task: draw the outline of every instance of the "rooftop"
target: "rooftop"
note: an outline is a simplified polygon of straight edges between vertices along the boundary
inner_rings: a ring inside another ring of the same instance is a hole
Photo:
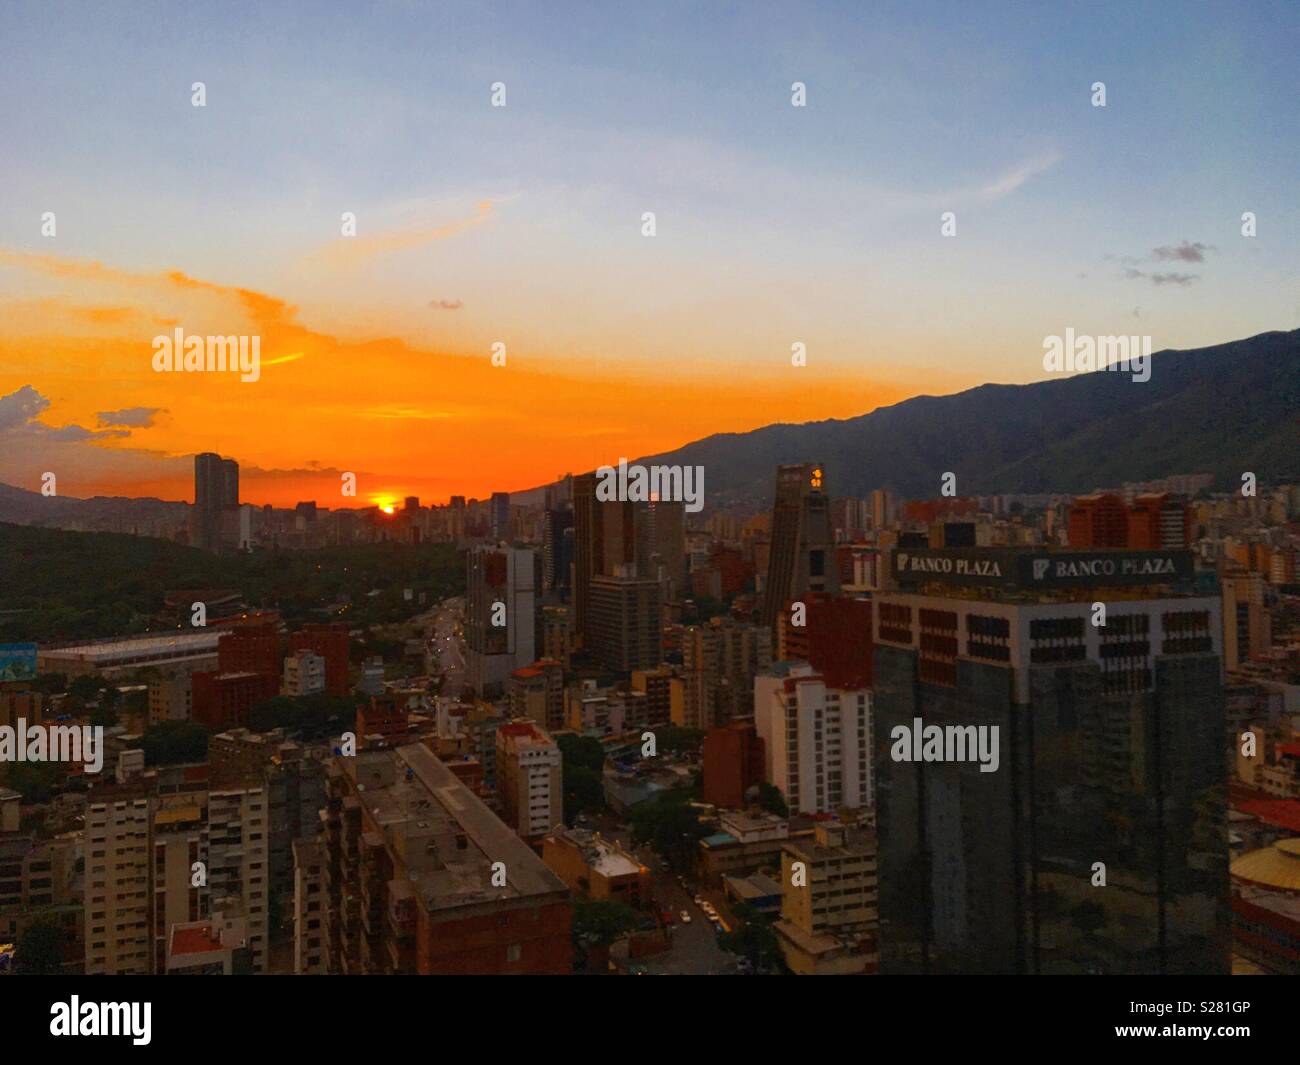
[[[420,743],[372,753],[340,761],[357,785],[356,798],[365,809],[428,910],[434,911],[498,900],[568,892],[562,881],[544,865],[539,857],[445,766]],[[492,865],[503,862],[506,886],[492,885]]]
[[[43,656],[80,657],[95,660],[106,660],[126,655],[157,654],[172,653],[176,654],[193,653],[206,650],[215,650],[223,632],[183,633],[165,636],[145,636],[127,639],[43,649],[39,652]]]

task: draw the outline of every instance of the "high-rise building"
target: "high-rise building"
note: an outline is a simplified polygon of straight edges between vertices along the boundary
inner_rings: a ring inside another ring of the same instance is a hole
[[[228,539],[223,543],[224,514],[228,509],[237,511],[239,507],[239,467],[235,460],[222,458],[214,453],[195,454],[195,502],[191,513],[190,541],[195,546],[210,552],[237,545]]]
[[[568,668],[573,648],[572,635],[572,612],[570,608],[555,606],[544,606],[541,612],[542,633],[541,650],[543,657],[557,661],[565,668]]]
[[[328,973],[328,958],[326,938],[327,898],[325,879],[325,849],[322,837],[294,840],[292,846],[294,880],[293,903],[294,950],[294,975],[323,975]]]
[[[895,521],[895,502],[890,492],[885,489],[876,489],[871,492],[869,499],[869,504],[872,529],[878,532],[887,528]]]
[[[308,650],[324,659],[324,674],[325,690],[332,695],[348,695],[349,640],[347,623],[308,623],[289,637],[288,648],[291,655],[302,650]]]
[[[549,730],[563,729],[564,725],[564,691],[563,668],[558,661],[541,658],[530,666],[515,670],[511,674],[509,695],[511,715],[516,718],[526,718]]]
[[[790,970],[798,975],[845,975],[875,973],[878,962],[877,860],[875,842],[867,830],[833,821],[818,823],[812,839],[789,840],[782,845],[782,917],[774,924],[778,942]]]
[[[153,971],[153,934],[150,903],[153,871],[149,842],[151,822],[150,796],[138,787],[108,785],[89,794],[85,812],[85,971],[87,975],[116,974],[146,975]]]
[[[1128,512],[1122,498],[1115,494],[1104,493],[1077,497],[1070,508],[1068,518],[1068,536],[1070,546],[1074,548],[1123,548],[1127,546],[1128,536]]]
[[[631,671],[630,686],[634,692],[645,693],[643,725],[653,728],[669,724],[671,719],[671,688],[674,674],[672,668],[664,664],[653,669],[644,669]]]
[[[704,737],[702,748],[702,794],[704,802],[724,807],[743,807],[747,790],[766,780],[765,771],[764,742],[751,722],[736,721],[710,730]]]
[[[281,665],[277,625],[267,623],[232,626],[221,635],[218,645],[218,673],[244,673],[280,674]]]
[[[499,726],[496,731],[496,763],[497,793],[504,822],[526,841],[537,842],[554,827],[563,823],[563,790],[561,780],[561,757],[559,747],[547,732],[530,720],[518,720]]]
[[[780,614],[778,629],[780,652],[778,657],[783,660],[804,660],[825,676],[832,687],[843,688],[870,687],[872,662],[872,602],[868,599],[813,594],[804,598],[803,625],[794,625],[791,610],[787,608]]]
[[[634,549],[638,577],[659,579],[665,585],[665,597],[680,594],[686,580],[687,560],[685,541],[685,516],[684,503],[680,501],[653,501],[643,504],[633,504]]]
[[[561,975],[572,971],[571,914],[568,889],[531,849],[421,744],[336,758],[329,769],[329,793],[325,816],[325,864],[328,902],[327,941],[330,973],[354,974],[469,975],[518,974]]]
[[[772,633],[767,627],[736,622],[728,618],[715,617],[708,624],[688,627],[682,635],[682,647],[684,676],[681,688],[683,725],[690,718],[692,728],[708,729],[732,720],[753,717],[754,676],[768,669],[772,661]]]
[[[279,695],[280,681],[278,673],[242,672],[196,672],[191,676],[192,690],[192,719],[214,730],[249,726],[252,708]]]
[[[573,530],[574,516],[571,510],[548,510],[544,513],[543,526],[543,591],[567,590],[570,586],[573,557]]]
[[[587,630],[587,646],[604,668],[619,672],[650,668],[658,665],[662,657],[661,587],[657,580],[626,575],[593,577],[591,581]]]
[[[492,539],[498,541],[509,540],[511,535],[510,516],[510,495],[506,492],[493,492],[490,498],[489,505],[490,534]]]
[[[867,809],[874,805],[871,753],[872,732],[871,693],[865,688],[837,689],[828,685],[826,678],[804,663],[781,663],[754,680],[754,718],[757,732],[763,743],[767,780],[781,791],[790,809],[807,814],[833,813],[842,808]]]
[[[881,971],[991,973],[1228,973],[1229,969],[1226,789],[1219,597],[1196,594],[1190,553],[1024,549],[926,550],[898,548],[891,565],[901,588],[875,598],[874,753],[880,852]]]
[[[830,500],[826,491],[824,466],[817,463],[778,466],[775,488],[769,561],[762,605],[762,621],[775,632],[778,616],[789,602],[811,592],[838,593],[839,586],[830,513]]]
[[[263,973],[267,964],[270,882],[268,855],[268,834],[269,824],[266,789],[260,785],[209,792],[208,798],[208,889],[213,912],[242,917],[247,922],[248,944],[251,949],[253,972]]]
[[[1226,670],[1236,672],[1253,656],[1265,654],[1272,647],[1271,616],[1265,600],[1266,582],[1260,574],[1246,571],[1231,565],[1221,576],[1224,666]]]
[[[326,667],[324,658],[307,649],[301,649],[285,657],[282,688],[284,694],[290,696],[301,696],[324,692],[326,685]]]
[[[1170,493],[1139,494],[1128,504],[1114,492],[1075,497],[1069,509],[1067,526],[1069,545],[1074,548],[1180,549],[1188,547],[1192,540],[1193,510],[1182,498]]]
[[[172,929],[219,914],[242,917],[247,923],[254,972],[265,971],[268,924],[268,862],[265,793],[260,786],[224,791],[210,791],[203,766],[178,766],[164,779],[156,769],[141,773],[142,763],[128,770],[124,761],[118,768],[118,782],[93,786],[87,797],[84,894],[86,915],[85,960],[87,974],[144,974],[165,972]],[[196,864],[206,872],[206,880],[195,881]]]
[[[502,693],[512,671],[529,665],[537,658],[535,594],[539,558],[534,550],[519,548],[477,546],[467,554],[467,584],[465,626],[467,684],[483,697]]]

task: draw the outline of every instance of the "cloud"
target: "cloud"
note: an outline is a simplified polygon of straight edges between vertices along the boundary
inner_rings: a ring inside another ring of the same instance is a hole
[[[430,301],[429,306],[435,309],[453,311],[461,309],[464,305],[463,300],[458,299],[452,300],[439,299]]]
[[[1137,268],[1139,264],[1156,262],[1204,263],[1206,253],[1217,250],[1214,246],[1199,242],[1190,242],[1185,240],[1177,244],[1155,247],[1146,258],[1109,255],[1103,257],[1108,261],[1117,261],[1125,267],[1123,277],[1130,280],[1148,280],[1156,286],[1171,284],[1185,288],[1200,279],[1200,275],[1169,271],[1148,272]]]
[[[1017,190],[1032,178],[1049,170],[1061,160],[1062,155],[1054,150],[1028,160],[1018,165],[974,191],[973,198],[984,200],[994,200],[1010,194]],[[962,194],[958,194],[956,198],[962,198]]]
[[[1177,245],[1156,247],[1151,254],[1152,258],[1157,261],[1204,262],[1204,252],[1216,250],[1214,247],[1200,242],[1191,243],[1185,240]]]
[[[1174,272],[1157,272],[1149,273],[1131,268],[1125,271],[1125,278],[1134,280],[1141,279],[1148,279],[1155,285],[1175,284],[1181,287],[1185,287],[1200,279],[1200,275],[1187,274]]]
[[[97,417],[99,428],[113,427],[147,428],[153,425],[155,416],[165,412],[165,408],[141,407],[136,407],[112,411],[98,412]]]
[[[0,434],[6,438],[6,447],[13,446],[15,450],[21,447],[21,437],[31,437],[34,444],[39,441],[60,442],[80,442],[130,436],[129,430],[116,428],[94,431],[75,424],[52,428],[36,420],[50,405],[50,400],[30,385],[24,385],[12,393],[0,397]]]
[[[50,405],[50,401],[39,393],[29,384],[6,396],[0,396],[0,432],[20,428],[31,422]]]
[[[478,202],[476,213],[472,216],[442,225],[391,229],[368,236],[340,237],[319,248],[311,257],[330,266],[346,268],[355,268],[378,256],[423,246],[461,234],[486,222],[492,215],[494,203],[491,199]]]

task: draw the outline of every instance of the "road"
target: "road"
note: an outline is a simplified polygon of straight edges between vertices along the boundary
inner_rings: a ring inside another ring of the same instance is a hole
[[[707,899],[727,918],[719,889],[703,889],[688,880],[685,889],[680,885],[675,874],[664,868],[662,859],[648,847],[632,848],[630,844],[630,826],[607,814],[592,819],[592,826],[607,838],[615,840],[626,850],[635,854],[651,871],[654,895],[658,908],[671,910],[675,920],[672,925],[673,948],[665,954],[638,959],[651,974],[692,975],[736,974],[738,957],[719,948],[714,926],[692,899],[697,894]],[[685,909],[691,918],[690,924],[682,924],[679,915]]]
[[[465,663],[462,632],[464,602],[463,597],[455,597],[444,601],[433,611],[428,630],[427,647],[428,671],[440,673],[446,678],[440,694],[454,698],[459,697],[465,684]]]

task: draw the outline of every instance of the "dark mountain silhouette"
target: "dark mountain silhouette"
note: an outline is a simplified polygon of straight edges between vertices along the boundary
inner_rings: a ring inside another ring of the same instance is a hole
[[[1300,480],[1300,330],[1266,333],[1247,339],[1200,349],[1153,353],[1150,380],[1136,383],[1128,373],[1101,371],[1026,385],[987,384],[948,397],[921,396],[850,419],[773,425],[742,434],[717,434],[638,462],[704,466],[708,507],[769,502],[776,468],[781,462],[824,462],[831,494],[861,496],[882,487],[909,498],[937,497],[944,472],[955,472],[958,495],[1022,492],[1082,492],[1182,473],[1213,472],[1218,489],[1239,486],[1242,472],[1254,472],[1261,483]]]

